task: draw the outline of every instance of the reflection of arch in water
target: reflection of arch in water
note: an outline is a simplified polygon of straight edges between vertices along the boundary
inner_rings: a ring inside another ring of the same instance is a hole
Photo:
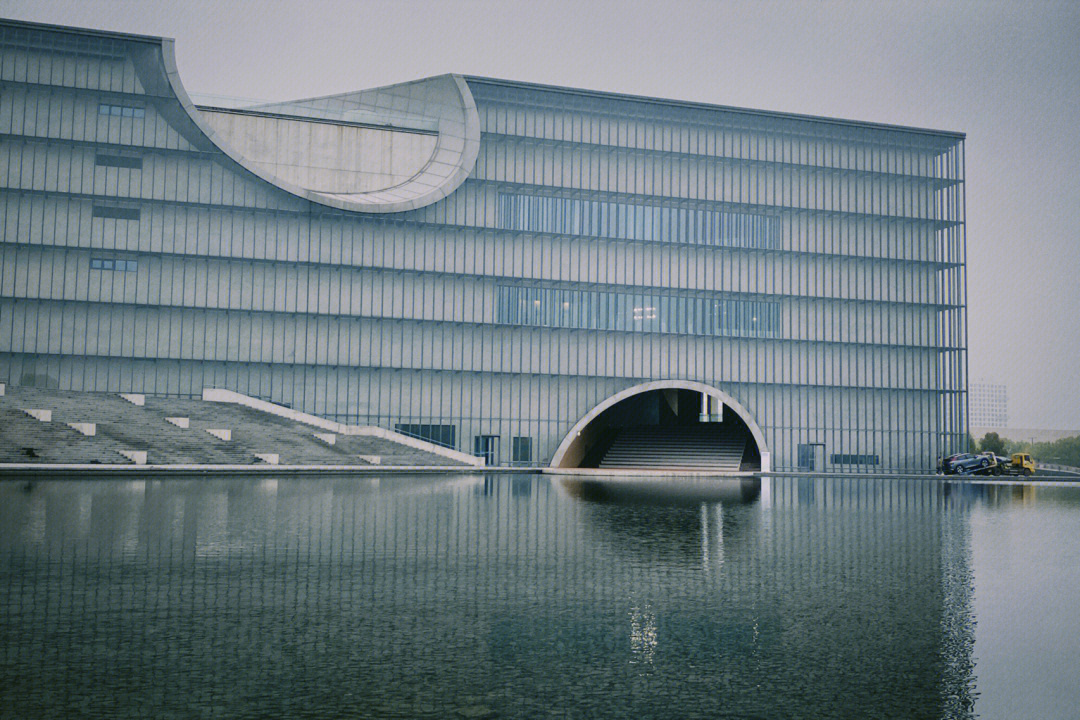
[[[589,476],[571,476],[561,480],[559,486],[571,496],[579,500],[602,503],[655,506],[659,505],[697,507],[704,503],[750,504],[759,499],[762,481],[755,477],[741,477],[718,479],[672,479],[657,483],[654,479],[640,478],[614,479]]]
[[[654,479],[620,478],[601,478],[593,476],[565,476],[553,485],[573,499],[580,510],[582,540],[589,545],[595,545],[599,551],[620,559],[619,564],[637,565],[664,562],[700,564],[706,569],[722,565],[726,555],[737,554],[748,539],[755,537],[758,514],[756,507],[761,479],[749,477],[696,479],[688,478],[671,478],[659,483]]]
[[[685,380],[662,380],[639,384],[621,391],[598,404],[575,424],[561,442],[551,461],[550,466],[566,468],[585,467],[590,453],[603,440],[598,435],[602,431],[607,411],[622,403],[633,400],[648,393],[685,391],[705,396],[709,407],[729,409],[745,429],[756,450],[760,470],[766,472],[771,469],[771,455],[763,432],[746,408],[734,398],[723,391],[700,382]]]

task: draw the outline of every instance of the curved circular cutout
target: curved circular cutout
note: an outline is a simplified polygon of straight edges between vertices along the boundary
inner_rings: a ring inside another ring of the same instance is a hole
[[[664,380],[647,382],[627,388],[611,396],[593,408],[574,425],[561,442],[548,466],[555,468],[579,466],[568,461],[580,450],[575,447],[583,431],[605,411],[617,404],[634,396],[657,390],[690,390],[715,398],[735,413],[746,426],[760,454],[762,471],[768,471],[770,454],[764,434],[756,422],[744,406],[728,394],[716,388],[697,381],[681,380]]]

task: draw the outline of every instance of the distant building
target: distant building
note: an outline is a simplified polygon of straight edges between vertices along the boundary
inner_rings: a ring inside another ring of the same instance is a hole
[[[982,381],[972,381],[969,386],[969,420],[971,427],[989,427],[1004,428],[1008,426],[1008,406],[1007,389],[1006,385]]]
[[[490,463],[568,467],[722,461],[732,467],[841,471],[931,470],[934,458],[961,444],[967,432],[964,134],[452,75],[338,95],[239,108],[195,106],[179,80],[169,39],[0,20],[0,381],[65,389],[198,396],[207,386],[233,390],[339,421],[381,426],[482,456]]]

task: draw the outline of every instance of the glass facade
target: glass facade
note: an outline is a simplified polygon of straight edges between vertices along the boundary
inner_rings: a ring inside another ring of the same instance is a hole
[[[227,388],[344,422],[417,430],[439,428],[439,439],[467,452],[479,447],[493,462],[547,464],[575,423],[614,394],[650,381],[695,381],[721,390],[744,407],[765,436],[774,469],[796,469],[798,445],[824,445],[826,460],[877,457],[878,465],[835,463],[837,470],[930,470],[937,456],[960,445],[967,430],[963,135],[461,77],[467,129],[443,120],[434,150],[417,142],[414,150],[463,158],[463,180],[440,199],[389,213],[376,206],[393,191],[368,192],[377,175],[349,183],[372,211],[349,210],[313,200],[224,150],[171,77],[171,44],[157,39],[3,21],[0,35],[0,381],[39,383],[69,389],[199,395],[204,387]],[[446,103],[444,78],[403,85],[413,97],[393,112]],[[470,131],[476,125],[477,156],[451,152]]]

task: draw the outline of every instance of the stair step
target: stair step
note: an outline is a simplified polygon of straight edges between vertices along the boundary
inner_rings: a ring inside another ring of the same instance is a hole
[[[746,441],[745,437],[729,435],[730,431],[715,425],[703,427],[684,427],[662,428],[649,427],[624,429],[616,436],[600,463],[600,468],[706,468],[724,471],[735,471],[740,468]]]
[[[7,386],[0,400],[0,462],[76,463],[95,462],[115,464],[135,461],[122,451],[143,450],[146,464],[199,463],[253,464],[258,452],[268,462],[276,454],[280,464],[371,465],[365,458],[381,458],[385,464],[419,465],[446,464],[445,458],[377,437],[316,436],[309,425],[247,407],[192,399],[148,396],[134,397],[141,405],[116,393],[96,393]],[[24,412],[23,408],[48,411],[49,423]]]

